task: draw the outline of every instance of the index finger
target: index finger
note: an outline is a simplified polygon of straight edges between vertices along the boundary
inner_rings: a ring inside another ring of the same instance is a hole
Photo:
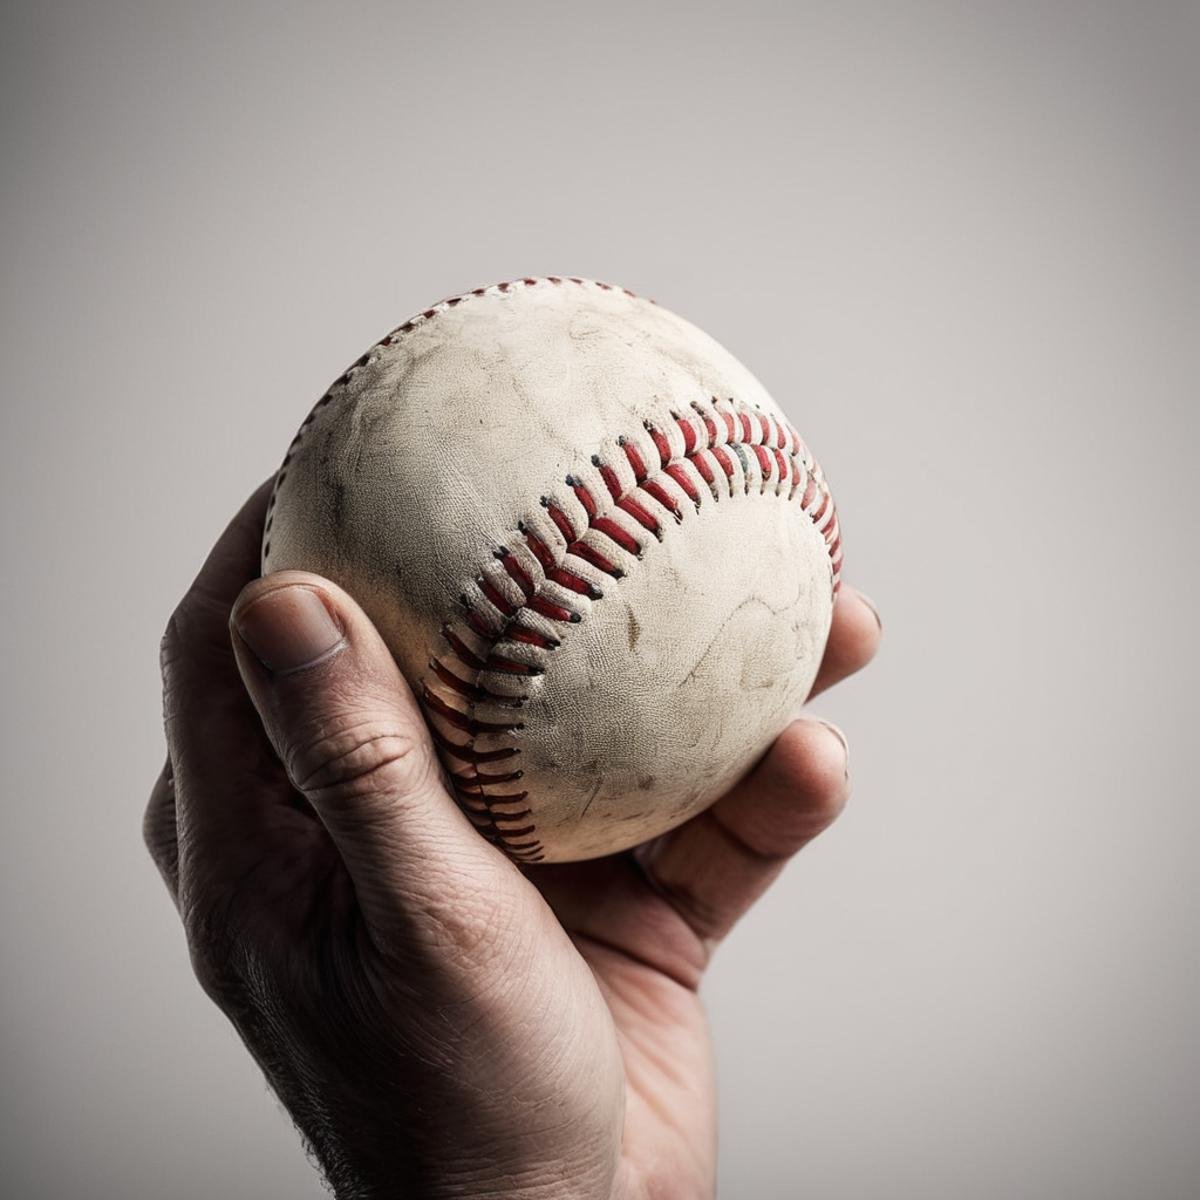
[[[207,858],[211,869],[237,871],[250,855],[258,858],[271,818],[262,791],[282,777],[240,677],[228,633],[228,620],[235,599],[246,583],[259,575],[263,523],[271,485],[269,479],[252,494],[212,548],[197,576],[170,618],[161,646],[165,728],[173,773],[178,865],[176,875],[180,888],[186,891],[189,868],[194,872],[197,858]]]

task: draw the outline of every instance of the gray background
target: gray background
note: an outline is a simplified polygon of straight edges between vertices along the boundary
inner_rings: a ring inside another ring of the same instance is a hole
[[[0,1191],[11,1197],[315,1197],[323,1193],[260,1074],[192,980],[173,910],[139,842],[140,811],[161,758],[156,642],[168,613],[227,517],[277,462],[308,406],[366,345],[432,299],[518,274],[575,273],[618,281],[683,313],[722,340],[764,379],[822,457],[843,511],[848,577],[880,603],[888,633],[878,665],[819,705],[850,734],[857,795],[839,825],[806,852],[721,953],[706,988],[719,1050],[723,1196],[742,1198],[1184,1198],[1200,1191],[1200,1071],[1195,700],[1196,486],[1196,9],[1174,4],[398,5],[6,5],[0,107],[3,136],[3,826],[0,838]]]

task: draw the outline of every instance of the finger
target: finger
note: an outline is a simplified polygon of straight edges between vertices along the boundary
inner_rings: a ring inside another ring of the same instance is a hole
[[[143,837],[145,844],[173,899],[178,902],[178,843],[173,775],[169,757],[155,782],[143,819]]]
[[[376,935],[413,933],[413,923],[434,921],[438,932],[477,938],[482,910],[493,911],[497,901],[524,883],[502,854],[482,839],[443,786],[440,767],[420,710],[376,628],[349,595],[320,576],[285,570],[249,584],[237,601],[232,618],[234,649],[245,686],[293,786],[306,797],[333,839],[351,877],[364,916]]]
[[[243,687],[229,640],[228,623],[233,603],[245,583],[258,574],[263,524],[270,482],[255,491],[218,540],[191,586],[172,614],[161,644],[165,726],[174,776],[176,838],[175,881],[178,895],[198,899],[229,879],[243,877],[251,864],[262,859],[279,837],[281,823],[297,824],[303,818],[290,807],[291,790],[278,766]]]
[[[835,820],[849,796],[846,741],[838,729],[813,718],[794,721],[778,738],[764,759],[741,784],[703,813],[634,853],[653,885],[667,897],[699,937],[710,947],[720,940],[775,879],[791,857]]]
[[[811,699],[867,665],[876,654],[882,635],[882,622],[874,605],[867,597],[851,588],[843,587],[839,592],[834,608],[832,623],[823,659],[809,696]]]

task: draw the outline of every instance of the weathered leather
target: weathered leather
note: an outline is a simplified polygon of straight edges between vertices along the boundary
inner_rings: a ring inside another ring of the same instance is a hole
[[[582,859],[621,850],[667,830],[707,806],[747,771],[807,696],[827,638],[840,554],[836,517],[819,469],[761,384],[714,340],[672,313],[620,289],[586,281],[547,279],[498,285],[443,302],[392,332],[339,379],[305,421],[278,475],[264,542],[263,570],[298,568],[322,573],[348,590],[375,622],[424,706],[461,803],[483,833],[523,861]]]

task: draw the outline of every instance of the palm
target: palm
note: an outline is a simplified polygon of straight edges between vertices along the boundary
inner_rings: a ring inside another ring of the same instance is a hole
[[[566,903],[559,917],[594,976],[610,1012],[625,1070],[625,1123],[622,1158],[624,1167],[642,1180],[652,1174],[675,1181],[681,1195],[703,1195],[712,1191],[715,1098],[708,1022],[692,979],[698,981],[705,955],[700,941],[679,914],[650,887],[630,854],[566,870],[554,881],[586,904],[600,878],[608,877],[603,891],[624,893],[628,900],[615,920],[595,909],[595,920],[579,922],[577,903]],[[696,973],[679,978],[673,972],[688,962]]]

